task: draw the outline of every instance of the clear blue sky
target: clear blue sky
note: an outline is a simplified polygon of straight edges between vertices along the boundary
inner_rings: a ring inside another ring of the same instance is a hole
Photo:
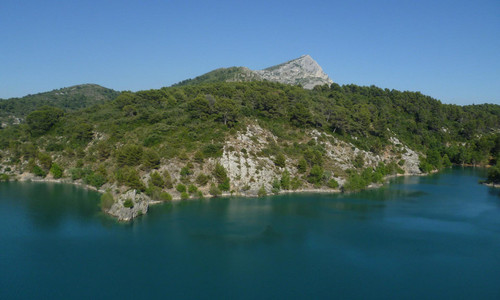
[[[51,0],[0,0],[0,98],[20,96],[83,83],[95,83],[118,90],[136,90],[158,88],[200,75],[218,67],[241,66],[260,69],[292,59],[304,54],[310,54],[334,81],[341,84],[377,85],[384,88],[419,91],[448,103],[467,104],[488,102],[500,104],[500,1],[403,1],[268,1],[110,0],[55,1]]]

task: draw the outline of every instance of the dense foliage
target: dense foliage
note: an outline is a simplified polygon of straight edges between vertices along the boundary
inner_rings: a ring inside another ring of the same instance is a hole
[[[33,95],[28,95],[21,98],[12,98],[5,100],[0,99],[0,121],[12,122],[11,117],[24,118],[32,111],[38,110],[44,106],[49,106],[56,107],[64,111],[73,111],[112,100],[118,96],[119,92],[96,85],[92,84],[84,84]]]
[[[162,160],[174,158],[187,162],[181,171],[181,183],[175,185],[184,198],[199,193],[193,184],[210,187],[210,191],[214,196],[231,189],[229,179],[224,169],[218,166],[209,174],[192,175],[192,164],[202,165],[205,159],[220,156],[226,138],[245,128],[248,123],[256,122],[279,138],[279,143],[270,143],[268,147],[255,155],[272,157],[276,167],[285,168],[286,156],[298,160],[297,169],[302,177],[292,177],[283,171],[282,177],[274,179],[273,189],[295,189],[307,182],[313,186],[339,187],[325,163],[324,148],[306,135],[304,129],[316,129],[352,143],[361,149],[382,154],[392,136],[397,136],[400,141],[424,154],[421,167],[425,172],[454,164],[493,164],[499,156],[500,144],[500,106],[488,104],[467,106],[447,105],[417,92],[406,92],[353,85],[318,86],[310,91],[294,86],[268,82],[240,82],[191,85],[136,92],[123,92],[115,99],[71,112],[52,107],[42,106],[28,113],[25,123],[0,129],[0,148],[4,157],[8,157],[9,164],[16,165],[32,161],[31,170],[44,177],[49,171],[57,177],[64,170],[69,170],[73,179],[81,179],[98,188],[106,182],[116,182],[153,195],[158,199],[172,197],[161,193],[163,187],[174,188],[170,174],[156,172],[149,183],[141,181],[140,172],[158,169]],[[357,189],[373,182],[378,182],[381,176],[397,172],[398,165],[385,166],[375,169],[366,169],[362,156],[353,162],[357,170],[343,175],[348,179],[345,189]],[[57,167],[41,163],[47,155],[60,157]]]

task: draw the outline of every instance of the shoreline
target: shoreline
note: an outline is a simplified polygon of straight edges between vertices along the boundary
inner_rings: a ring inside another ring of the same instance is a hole
[[[435,170],[429,173],[411,174],[396,174],[384,176],[382,183],[371,183],[363,189],[352,191],[344,191],[340,188],[333,189],[329,188],[308,188],[293,190],[281,190],[277,193],[268,193],[264,196],[259,197],[257,192],[246,193],[230,193],[226,192],[216,197],[211,196],[200,198],[188,198],[187,201],[201,199],[208,199],[222,197],[234,197],[259,198],[278,195],[295,194],[329,194],[352,193],[359,192],[364,190],[377,189],[389,183],[390,179],[400,177],[423,176],[431,175],[437,173],[442,170]],[[29,173],[24,173],[20,174],[9,174],[10,178],[6,181],[31,182],[46,183],[69,184],[100,193],[101,195],[105,193],[107,189],[97,189],[96,187],[88,185],[82,182],[74,181],[69,178],[62,178],[58,179],[50,178],[41,178]],[[147,206],[167,203],[171,202],[171,203],[183,201],[179,195],[174,195],[170,201],[153,200],[147,196]],[[123,220],[107,211],[103,211],[108,215],[114,218],[118,222],[126,222],[131,221],[135,218],[128,220]],[[111,188],[118,188],[112,185]],[[493,187],[500,187],[500,184]]]
[[[493,188],[500,188],[500,183],[489,183],[483,182],[480,184]]]

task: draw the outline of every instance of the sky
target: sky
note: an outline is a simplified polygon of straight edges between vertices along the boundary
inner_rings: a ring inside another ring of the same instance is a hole
[[[263,69],[308,54],[316,60],[333,81],[342,84],[374,85],[384,88],[422,92],[446,103],[461,104],[500,103],[500,1],[451,1],[429,0],[411,1],[402,0],[392,1],[294,1],[268,1],[116,0],[43,0],[0,0],[0,98],[16,97],[84,83],[94,83],[117,90],[140,90],[164,87],[188,78],[192,78],[220,67],[245,66],[254,69]]]

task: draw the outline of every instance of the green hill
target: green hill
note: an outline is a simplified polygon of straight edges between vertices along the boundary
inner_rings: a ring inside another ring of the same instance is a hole
[[[185,80],[173,85],[174,86],[196,85],[201,84],[211,83],[218,82],[238,82],[251,81],[262,80],[262,78],[258,75],[252,71],[244,67],[231,67],[229,68],[220,68],[212,71],[200,76],[190,79]]]
[[[408,92],[353,85],[324,85],[308,90],[295,86],[263,81],[250,82],[219,82],[172,87],[138,92],[123,92],[113,100],[80,109],[63,110],[53,107],[42,107],[26,115],[26,122],[0,130],[0,171],[4,178],[28,178],[26,172],[34,179],[49,177],[81,182],[107,192],[102,209],[123,220],[128,220],[147,211],[147,201],[177,198],[194,198],[227,193],[246,195],[261,195],[283,191],[331,190],[357,190],[381,182],[386,175],[425,173],[454,164],[487,164],[497,162],[500,148],[500,106],[491,104],[464,106],[448,105],[417,92]]]
[[[0,100],[0,121],[5,122],[13,122],[15,118],[23,119],[29,113],[43,106],[51,106],[60,108],[66,111],[72,111],[98,104],[114,99],[119,95],[119,92],[94,84],[83,84],[32,95],[28,95],[20,98],[12,98],[4,100]]]

